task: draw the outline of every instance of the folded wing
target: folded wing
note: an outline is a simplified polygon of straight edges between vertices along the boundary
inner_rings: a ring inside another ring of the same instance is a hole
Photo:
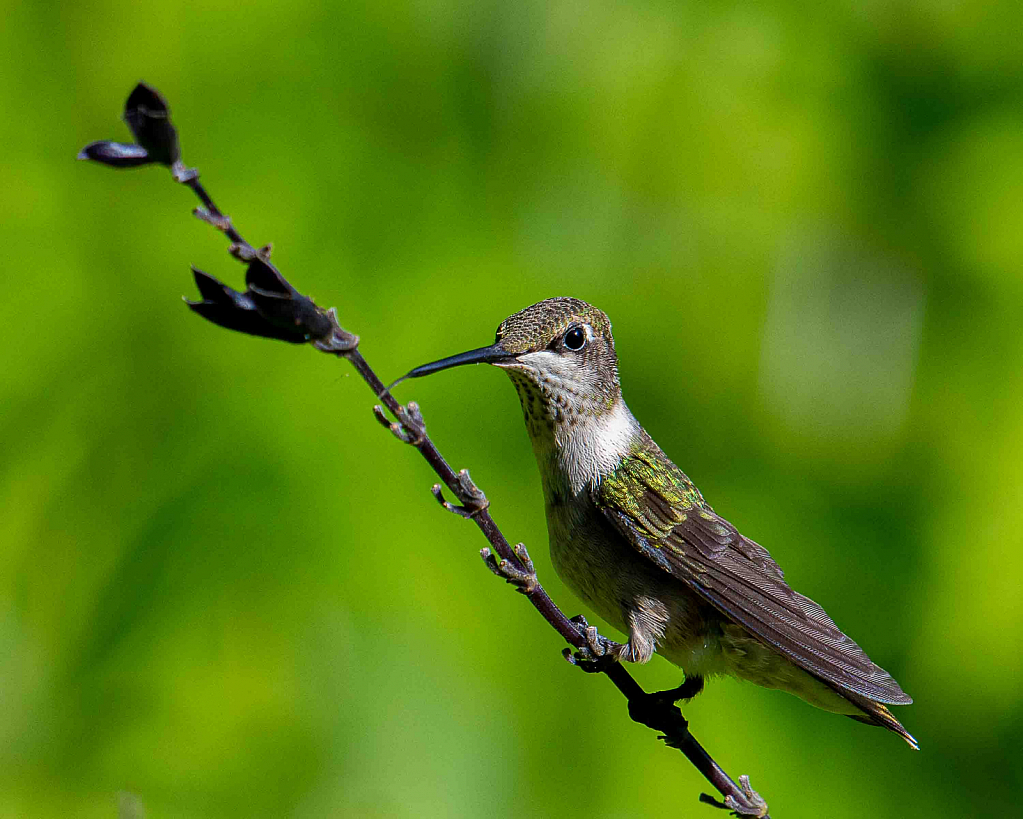
[[[637,550],[747,630],[804,669],[838,688],[883,704],[908,704],[912,702],[892,677],[873,662],[857,644],[843,633],[817,603],[789,588],[779,567],[762,546],[742,536],[731,524],[713,512],[690,481],[651,441],[649,448],[626,459],[620,467],[592,490],[598,507]]]

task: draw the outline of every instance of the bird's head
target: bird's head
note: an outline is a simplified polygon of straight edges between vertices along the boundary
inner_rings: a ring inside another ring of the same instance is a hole
[[[573,424],[588,417],[598,416],[614,407],[621,395],[614,344],[609,320],[602,311],[579,299],[562,297],[544,300],[512,315],[499,324],[494,344],[423,365],[412,370],[405,377],[419,377],[452,367],[473,363],[489,363],[507,371],[517,389],[529,426]]]

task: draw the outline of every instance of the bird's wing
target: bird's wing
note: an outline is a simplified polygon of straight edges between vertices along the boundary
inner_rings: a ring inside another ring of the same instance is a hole
[[[836,687],[885,704],[907,704],[913,702],[890,675],[871,661],[858,645],[843,633],[818,604],[794,591],[785,581],[781,570],[764,547],[742,536],[732,525],[712,511],[693,484],[651,441],[650,446],[626,458],[620,466],[591,490],[596,503],[610,521],[639,552],[700,595],[713,606],[799,666]]]

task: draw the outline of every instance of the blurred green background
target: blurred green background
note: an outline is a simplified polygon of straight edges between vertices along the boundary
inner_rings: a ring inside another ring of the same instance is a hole
[[[240,284],[222,236],[188,215],[196,200],[161,169],[114,171],[73,160],[86,141],[128,137],[118,115],[134,82],[145,78],[168,97],[188,162],[252,243],[275,242],[275,261],[297,286],[338,311],[385,380],[425,361],[487,343],[503,317],[546,296],[577,295],[607,310],[614,323],[626,399],[637,416],[724,516],[772,551],[796,588],[813,597],[917,699],[897,714],[923,746],[915,754],[893,735],[815,710],[789,695],[718,679],[686,709],[695,733],[731,774],[749,773],[777,817],[992,816],[1023,787],[1023,608],[1020,589],[1023,480],[1023,12],[1018,3],[438,2],[6,4],[0,36],[0,140],[5,154],[0,222],[7,265],[0,314],[5,353],[0,373],[0,816],[115,816],[119,791],[135,795],[149,817],[709,816],[696,794],[709,788],[685,760],[629,721],[616,690],[565,665],[558,637],[478,560],[479,532],[439,509],[427,491],[435,476],[371,418],[372,395],[346,365],[304,349],[227,333],[197,319],[178,300],[194,293],[187,265]],[[400,387],[399,399],[418,399],[441,451],[480,481],[508,538],[529,544],[543,582],[571,616],[583,610],[550,570],[538,477],[513,389],[496,369],[466,368]],[[647,688],[677,684],[678,672],[660,659],[634,671]]]

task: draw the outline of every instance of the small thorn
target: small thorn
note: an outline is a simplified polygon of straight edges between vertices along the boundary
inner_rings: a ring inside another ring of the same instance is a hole
[[[739,817],[753,817],[757,819],[763,819],[768,813],[768,805],[759,793],[752,789],[749,777],[742,774],[738,779],[739,787],[745,800],[745,805],[730,794],[725,796],[724,801],[720,802],[707,794],[700,793],[700,801],[718,808],[729,810]]]
[[[381,405],[375,405],[373,409],[374,417],[394,435],[403,442],[417,447],[424,441],[425,430],[416,419],[416,414],[421,419],[417,407],[411,415],[403,408],[399,408],[398,421],[394,422],[389,421]]]
[[[458,472],[457,477],[460,498],[464,499],[466,509],[472,509],[474,514],[484,511],[489,507],[489,501],[484,494],[472,480],[467,469],[463,469]]]
[[[485,547],[480,550],[480,554],[485,564],[490,571],[498,577],[502,577],[497,561],[489,547]]]
[[[176,160],[171,167],[171,172],[174,180],[179,183],[186,184],[198,178],[199,174],[196,168],[187,168],[180,160]]]
[[[373,412],[374,416],[382,426],[389,429],[391,425],[391,421],[387,417],[382,406],[376,404],[373,408]]]
[[[400,423],[395,422],[388,425],[388,429],[396,438],[404,443],[412,443],[410,437]]]
[[[444,509],[463,518],[472,518],[479,510],[469,508],[465,506],[456,505],[449,502],[444,498],[442,488],[440,484],[434,484],[431,488],[431,492]]]
[[[513,552],[522,564],[526,571],[526,572],[535,574],[535,568],[533,563],[524,544],[520,542],[513,547]]]
[[[229,217],[223,215],[211,213],[208,209],[202,206],[197,206],[193,211],[193,215],[205,222],[226,233],[231,227],[231,222]]]
[[[414,423],[419,426],[425,431],[425,421],[419,406],[417,402],[413,401],[409,401],[406,407],[409,416]]]
[[[524,545],[520,543],[513,550],[518,560],[523,563],[523,569],[515,565],[510,561],[506,559],[497,560],[491,549],[487,547],[481,550],[480,554],[488,568],[496,575],[515,587],[517,591],[529,595],[538,587],[538,582],[535,572],[526,552]],[[526,557],[524,561],[522,557],[524,553]]]
[[[468,517],[463,508],[449,503],[444,497],[441,484],[434,484],[431,488],[431,492],[441,506],[447,511],[462,517]]]
[[[229,255],[243,263],[248,264],[260,258],[258,252],[246,243],[232,243],[228,249]]]
[[[414,446],[422,444],[425,439],[426,432],[421,413],[418,407],[414,402],[410,402],[409,407],[400,407],[397,416],[408,438],[406,442]]]
[[[464,500],[464,505],[455,505],[448,502],[444,499],[441,484],[435,484],[430,490],[437,500],[446,510],[465,518],[473,518],[488,508],[489,502],[481,490],[476,487],[469,478],[467,470],[461,470],[456,476],[457,488],[453,490]]]

